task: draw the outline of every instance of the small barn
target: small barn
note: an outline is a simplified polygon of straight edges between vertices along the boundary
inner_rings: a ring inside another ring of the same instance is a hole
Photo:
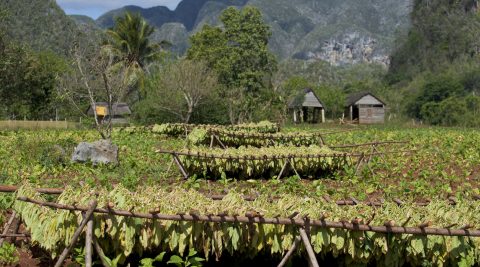
[[[345,117],[352,121],[355,121],[360,124],[369,124],[384,123],[385,116],[385,112],[386,104],[380,99],[369,92],[359,92],[348,95],[346,102]]]
[[[112,114],[109,114],[108,102],[97,102],[95,105],[96,112],[98,117],[100,121],[103,121],[111,116],[112,124],[128,124],[128,118],[132,113],[127,103],[116,103],[112,104]],[[87,111],[88,116],[94,116],[94,111],[92,106],[90,106]]]
[[[296,123],[306,122],[309,123],[321,123],[325,122],[325,105],[321,101],[316,95],[312,89],[303,89],[289,104],[289,108],[293,115],[293,121]]]

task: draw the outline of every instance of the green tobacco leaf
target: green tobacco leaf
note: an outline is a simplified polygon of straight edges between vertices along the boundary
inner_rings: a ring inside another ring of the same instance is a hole
[[[167,263],[168,264],[174,264],[178,266],[182,266],[184,262],[182,258],[176,255],[172,255]]]

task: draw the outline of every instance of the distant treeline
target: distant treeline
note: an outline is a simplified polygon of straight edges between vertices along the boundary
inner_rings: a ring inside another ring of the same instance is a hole
[[[359,91],[370,91],[384,100],[388,105],[389,118],[400,121],[413,119],[434,125],[453,126],[479,126],[480,95],[480,18],[476,0],[437,1],[415,0],[408,33],[398,35],[397,46],[391,55],[391,67],[365,63],[345,66],[332,66],[323,61],[310,62],[291,59],[279,62],[267,48],[272,31],[264,21],[259,10],[251,6],[239,9],[227,8],[220,17],[223,27],[205,26],[190,38],[190,46],[185,57],[179,58],[169,51],[169,43],[151,43],[150,38],[154,30],[139,15],[131,14],[118,18],[113,28],[105,32],[96,43],[72,37],[73,48],[84,47],[82,57],[78,52],[55,53],[50,50],[32,49],[32,44],[18,42],[1,27],[11,27],[8,11],[0,9],[0,116],[5,119],[54,119],[77,118],[86,111],[92,100],[84,89],[86,81],[95,93],[95,101],[106,101],[108,97],[108,81],[123,89],[115,92],[117,98],[128,103],[133,111],[132,120],[137,123],[186,122],[222,124],[264,120],[284,122],[289,119],[288,102],[305,88],[312,88],[326,106],[327,119],[336,120],[343,116],[345,95]],[[85,61],[84,69],[78,65],[80,59]]]

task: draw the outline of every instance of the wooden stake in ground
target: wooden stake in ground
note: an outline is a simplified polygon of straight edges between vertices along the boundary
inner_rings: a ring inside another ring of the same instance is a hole
[[[97,206],[97,201],[93,200],[89,203],[89,207],[80,225],[76,230],[69,245],[65,248],[59,257],[55,265],[55,267],[61,267],[63,263],[68,255],[71,251],[75,245],[81,233],[82,232]]]
[[[171,155],[173,156],[173,158],[179,169],[184,177],[185,180],[189,178],[189,176],[180,160],[178,157],[179,156],[175,153]]]
[[[290,258],[298,247],[301,241],[301,237],[299,236],[297,236],[294,241],[294,242],[289,250],[283,258],[282,260],[277,267],[281,267],[285,266]]]
[[[300,235],[306,249],[307,253],[309,257],[309,261],[311,266],[314,267],[319,267],[319,265],[316,259],[315,254],[312,247],[309,239],[306,232],[303,228],[300,228],[299,231],[300,231]]]
[[[19,216],[17,216],[17,220],[16,221],[14,220],[13,228],[11,229],[13,229],[13,233],[14,235],[18,234],[20,228],[21,222],[22,224],[21,217]],[[17,237],[12,237],[11,242],[11,243],[15,243]]]
[[[98,241],[94,236],[93,238],[93,244],[96,251],[100,259],[103,266],[106,267],[110,266],[108,262],[106,262],[105,257],[106,257],[103,251],[103,250],[98,243]]]
[[[86,228],[85,249],[85,266],[88,267],[92,267],[92,257],[93,233],[93,216],[90,216]]]
[[[2,236],[7,235],[11,225],[12,224],[14,219],[15,219],[16,213],[14,210],[10,217],[3,231]],[[0,245],[1,247],[5,239],[4,237],[3,237],[1,238],[0,239]]]

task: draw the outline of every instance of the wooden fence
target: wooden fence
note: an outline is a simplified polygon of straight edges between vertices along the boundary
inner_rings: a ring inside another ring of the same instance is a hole
[[[7,130],[28,129],[32,130],[35,129],[75,129],[80,127],[79,123],[74,122],[64,121],[38,121],[16,120],[9,120],[5,121],[0,121],[0,130]]]

